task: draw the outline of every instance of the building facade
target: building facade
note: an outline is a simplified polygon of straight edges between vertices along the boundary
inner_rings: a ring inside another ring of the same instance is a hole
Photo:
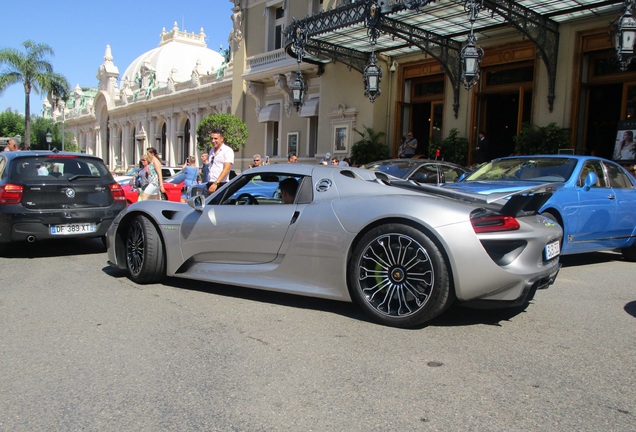
[[[146,147],[156,146],[167,164],[181,164],[187,155],[196,153],[196,126],[205,116],[219,112],[235,114],[246,122],[249,133],[246,147],[236,154],[236,171],[246,168],[255,152],[275,163],[286,161],[289,153],[297,154],[301,162],[317,162],[327,154],[346,157],[365,126],[386,134],[387,146],[395,157],[401,136],[412,130],[419,143],[418,153],[427,155],[429,143],[444,138],[454,128],[474,146],[479,131],[486,131],[491,143],[488,158],[514,153],[514,139],[525,122],[544,127],[552,122],[569,131],[570,143],[563,145],[576,153],[612,157],[619,122],[632,119],[636,105],[636,69],[633,64],[624,72],[615,64],[614,24],[621,14],[624,2],[592,0],[572,2],[520,1],[486,0],[476,23],[493,20],[475,31],[484,54],[480,66],[480,79],[468,90],[459,88],[450,57],[444,57],[427,43],[439,35],[450,44],[466,39],[469,17],[464,7],[475,2],[454,0],[423,2],[385,1],[383,8],[419,4],[419,10],[406,10],[402,16],[405,24],[412,23],[410,32],[426,33],[414,48],[407,43],[381,49],[384,43],[400,31],[399,23],[378,33],[377,62],[382,69],[381,92],[373,103],[365,96],[363,74],[343,58],[348,54],[369,53],[367,37],[347,36],[351,29],[348,21],[357,8],[364,11],[374,1],[312,0],[234,0],[227,6],[233,26],[228,39],[230,49],[222,55],[205,48],[203,29],[199,34],[187,34],[176,27],[162,34],[159,47],[142,55],[120,75],[108,47],[98,73],[99,89],[75,89],[74,97],[66,104],[45,107],[58,121],[63,120],[82,150],[100,156],[114,169],[134,165]],[[285,32],[299,21],[326,26],[315,46],[319,61],[297,61]],[[305,84],[305,96],[298,111],[293,103],[292,87],[299,72]],[[493,9],[511,7],[516,8],[504,12],[498,22]],[[524,15],[536,20],[528,23],[514,17]],[[193,52],[184,58],[185,45]],[[324,50],[326,58],[320,59],[318,50]],[[357,31],[367,32],[362,22]]]

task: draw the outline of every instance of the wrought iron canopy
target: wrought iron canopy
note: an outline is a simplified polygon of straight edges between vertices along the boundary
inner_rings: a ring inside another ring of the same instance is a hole
[[[426,53],[439,61],[453,85],[455,115],[457,116],[461,76],[460,53],[462,45],[470,31],[470,24],[464,6],[467,0],[359,0],[346,2],[336,8],[320,12],[301,20],[294,20],[285,33],[285,45],[289,55],[310,63],[320,64],[339,61],[362,74],[372,51],[392,59],[400,56],[417,53]],[[559,36],[559,22],[619,12],[624,0],[484,0],[484,9],[474,25],[474,31],[480,41],[486,40],[500,29],[512,26],[534,43],[541,58],[547,69],[549,80],[548,103],[551,111],[554,102]],[[371,3],[379,4],[379,14],[368,20]],[[370,38],[374,36],[376,40],[373,51]],[[298,35],[303,35],[302,43],[298,44]]]

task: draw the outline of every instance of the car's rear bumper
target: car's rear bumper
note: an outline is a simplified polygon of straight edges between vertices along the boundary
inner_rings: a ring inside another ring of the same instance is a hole
[[[104,236],[117,215],[123,208],[122,202],[107,208],[97,210],[91,209],[76,210],[63,212],[59,211],[49,212],[4,213],[0,219],[0,243],[5,243],[25,241],[35,241],[51,239],[74,238],[91,238]],[[51,226],[55,225],[76,224],[86,224],[89,223],[95,224],[95,232],[76,233],[65,235],[51,234]]]
[[[474,300],[461,303],[465,306],[482,309],[495,309],[517,307],[523,306],[527,304],[533,299],[536,292],[538,290],[547,288],[554,283],[561,267],[561,263],[548,274],[537,277],[527,281],[518,298],[511,300],[503,300],[481,299]]]

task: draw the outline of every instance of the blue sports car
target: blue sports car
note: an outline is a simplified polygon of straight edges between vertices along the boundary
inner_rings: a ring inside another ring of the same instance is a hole
[[[443,185],[445,187],[483,194],[499,194],[522,190],[543,183],[552,183],[556,191],[540,208],[540,213],[558,222],[564,230],[562,249],[563,255],[606,250],[621,249],[625,260],[636,261],[636,179],[620,165],[600,157],[569,155],[530,155],[499,158],[485,164],[459,182]]]

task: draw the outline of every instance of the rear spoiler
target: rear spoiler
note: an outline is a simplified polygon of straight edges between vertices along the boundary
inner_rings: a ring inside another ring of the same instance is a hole
[[[502,214],[508,216],[517,216],[522,213],[536,213],[550,197],[554,191],[563,186],[563,183],[547,183],[512,192],[486,194],[471,193],[454,189],[425,184],[421,184],[411,180],[395,180],[391,179],[388,183],[393,186],[422,192],[433,195],[441,196],[481,205],[485,207],[493,209]]]

